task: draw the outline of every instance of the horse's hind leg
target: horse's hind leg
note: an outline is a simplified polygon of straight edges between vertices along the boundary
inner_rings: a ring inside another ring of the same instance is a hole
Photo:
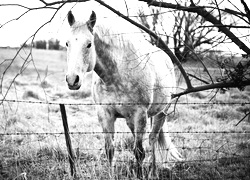
[[[157,178],[156,167],[155,147],[155,145],[156,141],[157,142],[159,135],[159,133],[165,121],[165,117],[166,117],[164,113],[160,113],[151,119],[152,127],[151,133],[149,135],[149,143],[151,150],[151,155],[150,159],[151,163],[151,168],[150,172],[149,177],[155,179],[153,178]]]
[[[165,113],[162,112],[154,117],[154,119],[152,123],[152,128],[151,132],[149,136],[149,144],[151,148],[152,152],[152,159],[151,157],[152,168],[150,174],[151,175],[154,177],[156,177],[156,167],[155,163],[156,159],[155,154],[155,146],[157,143],[157,150],[158,160],[160,160],[162,165],[163,164],[167,162],[165,161],[171,160],[175,160],[179,161],[181,160],[181,156],[174,145],[171,141],[171,140],[168,133],[163,131],[167,131],[167,129],[162,129],[167,126],[165,125],[164,124],[166,117]]]
[[[160,130],[161,130],[165,121],[166,116],[163,112],[153,117],[152,123],[152,127],[151,132],[149,136],[149,145],[152,146],[153,146],[158,139]]]
[[[115,119],[116,119],[112,110],[108,109],[109,108],[103,109],[105,108],[102,108],[98,109],[98,118],[103,130],[105,141],[105,149],[107,158],[109,161],[111,168],[112,166],[112,162],[114,154],[114,145],[113,147],[114,131],[115,131],[114,126]]]

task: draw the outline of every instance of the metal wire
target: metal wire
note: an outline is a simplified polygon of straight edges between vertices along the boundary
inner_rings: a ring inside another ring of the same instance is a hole
[[[39,104],[54,105],[58,105],[62,104],[67,105],[76,105],[93,106],[100,105],[100,106],[119,105],[125,105],[129,106],[134,105],[144,105],[149,103],[134,103],[136,102],[126,103],[119,102],[113,103],[93,103],[89,102],[83,103],[75,103],[61,102],[43,101],[36,101],[24,100],[6,99],[1,99],[0,102],[0,104],[4,102],[18,103],[35,104]],[[250,102],[176,102],[177,105],[239,105],[243,106],[246,105],[250,105]],[[166,105],[170,103],[151,103],[154,105],[159,105],[164,104]]]
[[[250,134],[250,131],[171,131],[167,132],[162,132],[164,133],[177,134]],[[15,135],[24,135],[22,136],[28,135],[26,136],[33,135],[62,135],[65,133],[63,132],[9,132],[7,133],[0,133],[0,136],[3,136],[8,135],[6,136]],[[113,134],[111,133],[120,134],[131,134],[131,132],[100,132],[94,131],[88,132],[84,132],[78,131],[80,132],[69,132],[69,134],[74,135],[83,135],[100,134]],[[137,132],[139,133],[143,133],[148,134],[153,133],[155,132]]]

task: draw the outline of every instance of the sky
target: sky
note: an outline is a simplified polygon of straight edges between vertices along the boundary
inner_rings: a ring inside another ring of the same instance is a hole
[[[93,8],[97,14],[98,18],[100,17],[107,18],[111,16],[114,17],[114,14],[110,11],[101,6],[95,2],[88,2],[86,3],[79,3],[76,5],[73,3],[64,6],[56,15],[52,22],[42,28],[36,36],[37,40],[43,39],[47,40],[51,38],[55,38],[60,40],[63,45],[66,40],[67,35],[69,28],[66,17],[68,11],[73,7],[73,12],[77,20],[84,20],[80,18],[90,17],[89,16]],[[18,20],[14,20],[0,28],[0,46],[10,46],[12,47],[19,46],[35,33],[37,29],[51,18],[55,11],[46,9],[48,10],[39,10],[31,11],[19,19]],[[10,20],[19,16],[27,10],[23,8],[15,6],[0,6],[0,25],[2,25]],[[20,3],[20,0],[1,0],[1,4],[7,3],[12,4],[18,3],[29,7],[37,7],[42,6],[42,3],[37,0],[24,0]],[[108,0],[107,3],[118,9],[122,12],[127,13],[127,10],[124,1]],[[136,6],[135,1],[131,0],[126,0],[126,1],[130,7],[133,3],[132,7]],[[128,10],[133,12],[133,7]],[[122,24],[118,25],[122,27]]]
[[[67,34],[69,31],[69,26],[67,22],[66,16],[68,11],[72,8],[73,13],[77,20],[82,20],[88,18],[92,10],[95,10],[97,17],[99,21],[105,20],[105,19],[124,30],[129,31],[124,21],[117,20],[118,18],[115,14],[108,10],[97,3],[90,1],[92,2],[78,3],[79,4],[72,3],[65,5],[56,15],[52,22],[47,25],[40,30],[37,34],[35,40],[48,40],[52,38],[59,39],[61,44],[64,45],[67,39]],[[50,19],[55,11],[50,9],[45,10],[39,10],[31,11],[19,19],[12,21],[0,28],[0,46],[8,46],[15,47],[19,46],[25,42],[28,38],[34,34],[39,27]],[[105,0],[105,2],[118,10],[126,15],[129,14],[130,16],[137,15],[138,8],[143,8],[147,13],[148,9],[146,3],[141,3],[136,0]],[[0,25],[2,25],[10,20],[19,16],[27,10],[23,8],[16,6],[0,6]],[[30,7],[39,7],[43,5],[39,0],[1,0],[0,4],[19,4]],[[234,45],[227,45],[226,50],[236,50],[236,48],[239,53],[238,47]],[[168,25],[175,22],[173,16],[168,18]],[[235,6],[240,7],[239,0],[234,0]],[[236,8],[231,6],[226,4],[225,7],[232,8]],[[47,2],[54,1],[56,0],[47,0]],[[170,26],[169,28],[170,32],[171,30]]]

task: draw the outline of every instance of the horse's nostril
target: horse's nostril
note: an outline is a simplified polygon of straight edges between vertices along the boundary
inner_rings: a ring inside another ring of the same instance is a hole
[[[77,74],[75,80],[74,85],[77,85],[79,81],[79,76]]]
[[[66,81],[69,86],[79,86],[79,83],[80,79],[79,75],[66,75]]]
[[[66,82],[69,83],[68,80],[68,76],[66,74]]]

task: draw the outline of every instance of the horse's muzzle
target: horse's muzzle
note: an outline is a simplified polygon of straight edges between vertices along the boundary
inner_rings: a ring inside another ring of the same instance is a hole
[[[81,84],[80,79],[78,75],[66,75],[66,81],[68,85],[68,88],[71,90],[78,90],[81,86]]]

